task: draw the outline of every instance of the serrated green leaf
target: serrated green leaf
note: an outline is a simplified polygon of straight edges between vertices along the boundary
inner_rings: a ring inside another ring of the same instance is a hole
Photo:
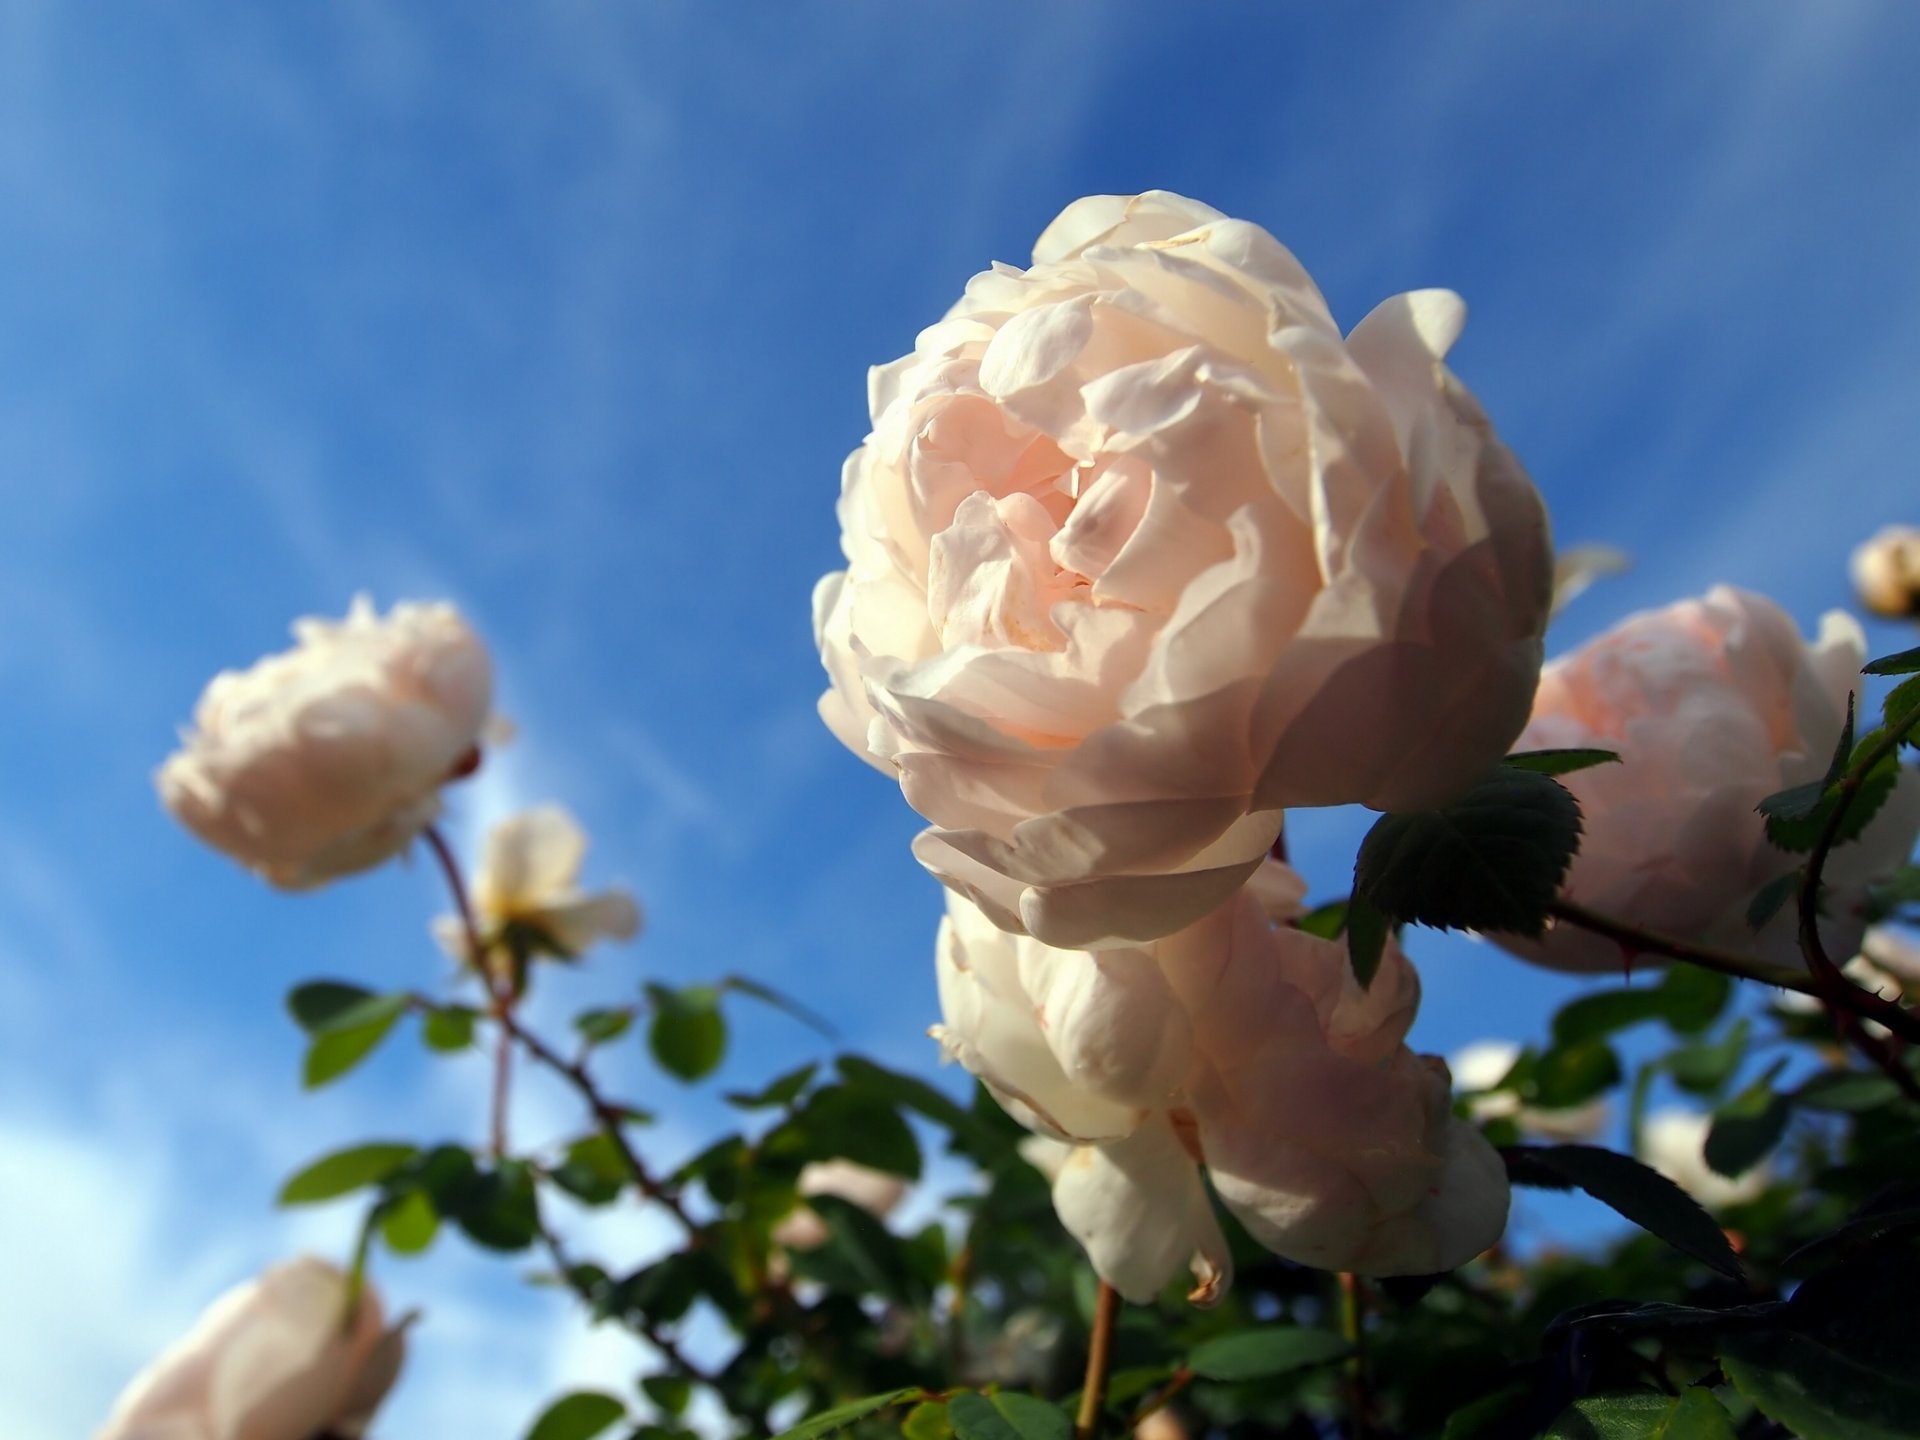
[[[441,1053],[454,1053],[471,1047],[478,1012],[467,1006],[436,1006],[425,1011],[422,1022],[422,1039],[429,1049]]]
[[[1854,841],[1885,803],[1899,779],[1897,751],[1890,749],[1862,776],[1847,805],[1846,813],[1834,838],[1836,846]],[[1766,821],[1767,838],[1776,848],[1791,853],[1805,853],[1814,847],[1843,798],[1838,786],[1827,781],[1816,806],[1802,814],[1768,814]],[[1852,747],[1850,764],[1857,764],[1882,742],[1885,733],[1877,728],[1864,736]]]
[[[1460,800],[1438,810],[1409,815],[1383,815],[1368,833],[1356,858],[1354,893],[1396,920],[1440,928],[1539,934],[1577,846],[1580,830],[1579,809],[1571,794],[1548,776],[1499,765]]]
[[[649,1044],[654,1057],[664,1070],[687,1083],[704,1078],[719,1066],[726,1050],[727,1026],[719,1007],[719,994],[713,987],[695,986],[676,991],[657,985],[647,986],[654,1005],[654,1014],[649,1029]]]
[[[1564,748],[1521,752],[1508,755],[1503,762],[1506,766],[1548,776],[1556,776],[1573,773],[1600,765],[1620,762],[1621,757],[1617,752],[1594,748]]]
[[[1574,1185],[1668,1244],[1733,1280],[1743,1279],[1739,1261],[1721,1228],[1683,1189],[1635,1159],[1596,1146],[1570,1145],[1508,1147],[1502,1151],[1514,1184],[1540,1184],[1543,1170],[1550,1186]]]
[[[1379,968],[1384,952],[1384,947],[1392,926],[1391,920],[1366,898],[1356,893],[1349,902],[1346,914],[1346,932],[1349,965],[1356,982],[1362,990],[1368,989]]]
[[[1705,1095],[1717,1092],[1730,1080],[1746,1057],[1751,1031],[1750,1022],[1744,1017],[1734,1023],[1719,1040],[1707,1042],[1698,1042],[1676,1048],[1666,1056],[1665,1066],[1676,1084],[1692,1093]]]
[[[1202,1378],[1225,1382],[1252,1381],[1328,1363],[1346,1356],[1350,1348],[1346,1340],[1331,1331],[1294,1326],[1274,1325],[1217,1336],[1195,1347],[1188,1357],[1187,1367]]]
[[[1710,1391],[1693,1387],[1676,1396],[1647,1392],[1589,1396],[1575,1401],[1546,1432],[1545,1440],[1736,1440],[1731,1416]]]
[[[1893,688],[1882,703],[1882,727],[1889,729],[1898,729],[1911,721],[1920,709],[1920,675],[1916,675]],[[1910,734],[1907,743],[1916,743]]]
[[[1870,661],[1862,669],[1862,674],[1892,676],[1920,673],[1920,646]]]
[[[625,1405],[617,1398],[601,1392],[580,1391],[565,1395],[551,1404],[528,1432],[527,1440],[590,1440],[627,1417]]]
[[[303,1065],[303,1086],[309,1089],[318,1088],[351,1071],[379,1046],[408,1005],[407,996],[398,995],[372,996],[333,1014],[324,1027],[314,1031]]]
[[[1554,1046],[1537,1058],[1531,1070],[1532,1100],[1540,1108],[1550,1110],[1568,1109],[1584,1104],[1623,1078],[1620,1063],[1613,1049],[1602,1040],[1590,1039]]]
[[[589,1045],[600,1045],[617,1039],[628,1031],[634,1021],[634,1012],[629,1007],[597,1008],[584,1011],[574,1017],[573,1024],[576,1031]]]
[[[852,1401],[819,1413],[780,1433],[774,1440],[819,1440],[894,1405],[923,1396],[925,1392],[920,1386],[900,1388]]]
[[[1897,1374],[1860,1360],[1813,1337],[1773,1329],[1731,1332],[1722,1338],[1716,1350],[1724,1373],[1744,1398],[1769,1419],[1786,1427],[1801,1440],[1911,1440],[1920,1435],[1920,1373]]]
[[[903,1440],[952,1440],[954,1431],[948,1416],[946,1403],[941,1401],[925,1401],[915,1406],[902,1421],[901,1432]]]
[[[278,1194],[277,1203],[284,1206],[324,1202],[379,1183],[418,1154],[417,1146],[405,1143],[368,1143],[331,1153],[309,1164],[286,1181]]]
[[[1769,1082],[1747,1088],[1716,1111],[1704,1148],[1704,1157],[1710,1170],[1733,1179],[1753,1169],[1778,1143],[1791,1116],[1792,1103],[1774,1093]]]
[[[989,1395],[965,1393],[954,1396],[948,1401],[948,1419],[958,1440],[1070,1440],[1074,1428],[1067,1416],[1055,1406],[1029,1395],[1003,1391]]]
[[[323,980],[305,983],[294,988],[286,998],[287,1009],[298,1025],[310,1034],[326,1028],[338,1016],[375,997],[375,992],[364,987],[346,982]]]
[[[437,1235],[440,1219],[429,1197],[421,1190],[407,1190],[383,1207],[379,1222],[382,1237],[389,1249],[398,1255],[413,1255],[421,1253],[430,1247]]]

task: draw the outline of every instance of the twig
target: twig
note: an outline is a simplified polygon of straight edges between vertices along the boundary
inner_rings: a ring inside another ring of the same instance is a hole
[[[1765,966],[1738,954],[1701,945],[1638,927],[1562,898],[1554,902],[1550,912],[1553,917],[1642,952],[1678,960],[1739,979],[1749,980],[1831,1001],[1863,1019],[1875,1020],[1904,1039],[1920,1042],[1920,1017],[1883,997],[1861,989],[1841,976],[1842,990],[1833,995],[1813,977]]]
[[[1338,1276],[1341,1298],[1340,1310],[1342,1331],[1350,1347],[1350,1354],[1344,1366],[1344,1388],[1349,1424],[1349,1440],[1365,1440],[1369,1429],[1368,1415],[1369,1401],[1366,1365],[1364,1314],[1364,1295],[1358,1276],[1352,1272],[1340,1272]]]
[[[490,1135],[490,1149],[497,1159],[507,1152],[507,1114],[510,1100],[512,1048],[511,1015],[515,1000],[510,982],[501,981],[488,966],[473,908],[457,861],[439,827],[430,825],[423,833],[444,874],[460,920],[471,962],[488,990],[491,1015],[501,1026],[494,1053]]]
[[[1189,1368],[1182,1366],[1175,1370],[1168,1380],[1144,1400],[1128,1423],[1129,1432],[1135,1431],[1152,1415],[1163,1409],[1191,1384],[1195,1374]]]
[[[719,1382],[715,1375],[687,1357],[673,1336],[661,1331],[652,1318],[640,1312],[621,1315],[678,1372],[696,1382],[718,1390]],[[538,1235],[563,1280],[576,1296],[591,1307],[596,1304],[597,1297],[575,1279],[575,1266],[559,1237],[541,1218],[538,1224]]]
[[[1860,1018],[1865,1013],[1905,1041],[1920,1039],[1920,1026],[1908,1028],[1890,1022],[1885,1011],[1911,1023],[1913,1013],[1851,983],[1827,952],[1819,930],[1819,894],[1825,864],[1838,839],[1849,810],[1865,780],[1879,762],[1894,753],[1920,718],[1918,709],[1901,724],[1890,726],[1876,743],[1852,763],[1837,782],[1834,805],[1818,835],[1805,864],[1798,893],[1798,925],[1801,948],[1817,986],[1816,993],[1827,1006],[1841,1034],[1892,1079],[1910,1099],[1920,1099],[1920,1086],[1897,1048],[1867,1032]]]
[[[1074,1440],[1097,1440],[1104,1406],[1112,1357],[1112,1339],[1122,1298],[1114,1287],[1102,1280],[1097,1295],[1084,1384],[1074,1430]]]

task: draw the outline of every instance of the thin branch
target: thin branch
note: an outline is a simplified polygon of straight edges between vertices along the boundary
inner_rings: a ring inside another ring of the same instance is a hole
[[[1339,1274],[1341,1328],[1351,1350],[1344,1367],[1344,1389],[1349,1423],[1349,1440],[1364,1440],[1369,1432],[1369,1403],[1365,1343],[1364,1291],[1356,1274],[1344,1271]]]
[[[423,833],[442,870],[458,913],[470,958],[488,991],[491,1016],[502,1024],[494,1053],[490,1132],[490,1149],[496,1158],[506,1155],[508,1142],[507,1123],[511,1086],[511,1015],[515,1000],[510,981],[502,981],[489,969],[476,918],[457,859],[437,826],[428,825]]]
[[[1113,1335],[1122,1298],[1114,1287],[1102,1280],[1097,1295],[1084,1384],[1074,1431],[1074,1440],[1097,1440],[1111,1366]]]
[[[687,1357],[673,1336],[662,1331],[652,1319],[642,1312],[622,1313],[621,1319],[632,1326],[677,1372],[696,1382],[718,1391],[720,1387],[715,1375]],[[597,1299],[587,1287],[575,1280],[575,1265],[558,1236],[542,1218],[538,1225],[538,1234],[562,1279],[578,1298],[592,1308]]]
[[[1152,1415],[1165,1408],[1192,1383],[1195,1374],[1188,1368],[1182,1365],[1172,1373],[1167,1381],[1144,1400],[1128,1423],[1129,1432],[1136,1431]]]

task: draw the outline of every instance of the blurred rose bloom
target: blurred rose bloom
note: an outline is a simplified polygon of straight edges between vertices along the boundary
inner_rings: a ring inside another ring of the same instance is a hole
[[[845,1199],[883,1220],[895,1209],[906,1193],[906,1182],[902,1178],[842,1159],[810,1163],[802,1168],[797,1181],[797,1191],[802,1201],[819,1196],[832,1196]],[[793,1250],[813,1249],[826,1241],[829,1234],[825,1223],[815,1212],[803,1204],[784,1218],[773,1230],[771,1238],[776,1245]]]
[[[1851,574],[1862,604],[1874,613],[1891,618],[1920,617],[1920,526],[1887,525],[1853,552],[1850,564]]]
[[[1521,1047],[1511,1041],[1488,1039],[1469,1044],[1447,1061],[1456,1092],[1467,1096],[1471,1118],[1478,1122],[1509,1118],[1524,1133],[1561,1142],[1593,1141],[1604,1131],[1609,1119],[1609,1107],[1602,1097],[1573,1107],[1547,1108],[1527,1105],[1512,1091],[1498,1089],[1520,1058]]]
[[[1849,691],[1858,688],[1865,643],[1858,624],[1840,611],[1827,614],[1816,641],[1805,643],[1789,615],[1763,597],[1722,585],[1702,598],[1639,614],[1545,668],[1532,718],[1517,748],[1597,747],[1616,751],[1622,760],[1562,777],[1580,803],[1585,830],[1562,896],[1640,927],[1759,956],[1781,966],[1800,963],[1791,905],[1756,936],[1744,919],[1756,890],[1794,869],[1800,858],[1770,845],[1755,806],[1770,793],[1822,777],[1841,734]],[[1862,934],[1865,884],[1895,869],[1909,855],[1920,819],[1920,786],[1908,774],[1856,843],[1836,848],[1826,870],[1829,889],[1822,931],[1831,955],[1852,955]],[[1512,952],[1560,970],[1618,971],[1624,959],[1616,942],[1562,923],[1538,943],[1506,935],[1493,937]]]
[[[1496,1241],[1504,1225],[1509,1193],[1500,1159],[1473,1127],[1453,1117],[1447,1068],[1402,1043],[1418,1004],[1418,979],[1399,949],[1390,946],[1370,989],[1362,992],[1351,976],[1344,944],[1279,925],[1251,887],[1199,923],[1146,947],[1067,952],[1000,930],[962,897],[951,894],[938,948],[943,1048],[986,1083],[1010,1114],[1059,1144],[1022,1149],[1052,1179],[1056,1210],[1106,1280],[1136,1302],[1152,1298],[1183,1265],[1193,1271],[1197,1302],[1216,1300],[1230,1281],[1231,1263],[1208,1196],[1208,1184],[1263,1245],[1302,1264],[1380,1274],[1429,1274],[1464,1262]],[[1260,886],[1277,895],[1298,887]]]
[[[402,850],[438,814],[440,787],[474,764],[493,696],[490,660],[478,637],[449,604],[399,604],[384,619],[360,596],[342,622],[305,618],[294,623],[295,648],[214,678],[195,708],[194,725],[155,777],[165,807],[202,839],[282,888],[301,889],[374,866]]]
[[[587,849],[587,836],[569,812],[558,806],[545,806],[514,815],[496,824],[488,834],[481,865],[472,880],[470,897],[482,945],[490,950],[503,943],[534,953],[575,959],[599,939],[628,940],[639,932],[641,912],[629,893],[617,887],[591,893],[580,890],[579,877]],[[466,938],[459,917],[443,916],[434,921],[434,934],[443,948],[457,959],[468,960]]]
[[[397,1377],[404,1353],[403,1326],[385,1327],[378,1297],[366,1286],[350,1308],[347,1277],[334,1266],[310,1257],[273,1267],[216,1300],[187,1335],[163,1352],[123,1393],[96,1440],[314,1440],[322,1435],[358,1440]]]
[[[1679,1109],[1664,1109],[1647,1116],[1640,1135],[1640,1159],[1686,1191],[1701,1205],[1711,1211],[1749,1202],[1765,1191],[1773,1176],[1764,1162],[1733,1179],[1714,1172],[1705,1159],[1704,1148],[1712,1123],[1710,1115]]]
[[[1173,194],[1075,201],[1038,239],[1030,270],[997,264],[901,359],[870,374],[872,433],[846,464],[839,515],[848,567],[816,587],[815,632],[831,683],[821,715],[848,747],[899,779],[909,804],[934,823],[915,843],[921,862],[1000,925],[1075,949],[1167,936],[1227,901],[1271,847],[1285,806],[1356,803],[1414,809],[1452,798],[1502,755],[1525,721],[1539,667],[1553,571],[1546,515],[1531,484],[1442,359],[1465,320],[1458,296],[1430,290],[1388,299],[1344,339],[1300,263],[1264,230]]]

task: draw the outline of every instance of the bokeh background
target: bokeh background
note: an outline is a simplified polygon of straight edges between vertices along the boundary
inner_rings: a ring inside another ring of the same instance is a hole
[[[404,1035],[348,1083],[305,1098],[282,992],[315,974],[425,986],[446,974],[425,924],[444,905],[429,866],[395,867],[303,898],[275,894],[174,827],[148,779],[209,676],[281,646],[292,616],[342,612],[350,596],[453,598],[489,636],[519,739],[456,797],[451,828],[462,847],[516,805],[561,800],[594,835],[589,880],[628,883],[650,913],[644,938],[550,984],[541,1016],[664,980],[747,973],[832,1016],[848,1046],[935,1076],[931,939],[941,899],[906,851],[916,823],[893,787],[841,750],[817,722],[807,592],[836,558],[838,467],[865,431],[864,367],[896,357],[991,259],[1019,262],[1051,215],[1078,194],[1169,187],[1267,225],[1300,255],[1349,326],[1391,292],[1442,284],[1465,294],[1474,316],[1454,361],[1547,494],[1561,539],[1618,544],[1636,566],[1574,604],[1554,634],[1559,649],[1630,611],[1732,580],[1774,594],[1806,623],[1847,600],[1845,554],[1872,524],[1920,517],[1911,431],[1920,384],[1920,9],[1896,2],[1351,5],[669,0],[521,5],[0,2],[0,1233],[0,1435],[63,1440],[90,1432],[125,1379],[223,1286],[297,1247],[342,1253],[354,1207],[287,1216],[269,1208],[280,1177],[310,1155],[356,1139],[473,1134],[485,1089],[477,1064],[432,1062]],[[383,1433],[514,1436],[560,1383],[624,1384],[647,1357],[458,1241],[377,1274],[392,1303],[429,1311]],[[1467,941],[1420,936],[1428,999],[1414,1042],[1442,1053],[1488,1033],[1530,1037],[1572,987]],[[720,1078],[689,1088],[616,1065],[639,1097],[668,1111],[651,1148],[672,1161],[724,1120],[718,1095],[831,1047],[784,1017],[735,1007],[735,1055]],[[1294,848],[1325,894],[1337,890],[1364,816],[1302,816]],[[611,1256],[637,1258],[662,1237],[631,1214],[597,1229]],[[562,1100],[533,1086],[519,1097],[522,1134],[564,1124]]]

